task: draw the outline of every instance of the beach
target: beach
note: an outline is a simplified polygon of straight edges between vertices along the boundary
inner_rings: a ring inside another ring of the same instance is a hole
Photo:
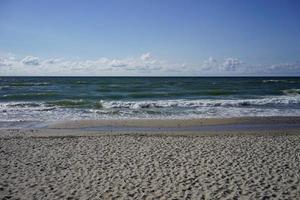
[[[22,0],[0,0],[0,200],[300,200],[300,0],[228,1],[191,0],[187,1],[162,0],[132,1],[113,0],[89,1],[51,0],[45,1]]]
[[[0,184],[0,199],[300,199],[300,136],[298,127],[284,130],[273,130],[268,127],[264,130],[254,131],[237,129],[233,131],[217,131],[211,130],[206,132],[194,130],[176,131],[167,131],[162,128],[183,126],[190,127],[211,125],[212,126],[228,124],[234,125],[243,124],[275,124],[299,124],[299,118],[261,118],[202,120],[202,124],[197,120],[171,120],[165,121],[137,120],[95,121],[67,122],[52,124],[46,128],[36,129],[27,128],[15,129],[0,129],[0,154],[1,158],[0,171],[1,175]],[[163,131],[157,129],[132,132],[129,128],[111,132],[107,129],[86,129],[90,127],[114,127],[160,127]]]
[[[299,93],[300,81],[299,77],[121,77],[0,77],[0,199],[145,199],[300,199],[300,97]]]

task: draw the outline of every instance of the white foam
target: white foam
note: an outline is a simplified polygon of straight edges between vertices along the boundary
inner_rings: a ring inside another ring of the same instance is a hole
[[[186,99],[166,100],[157,100],[135,101],[101,101],[104,108],[127,108],[133,109],[156,108],[173,108],[177,107],[184,108],[210,107],[219,106],[255,106],[272,105],[276,106],[277,105],[283,105],[300,104],[300,95],[291,96],[287,95],[285,96],[272,96],[263,98],[249,99],[230,99],[226,100],[222,99],[206,99],[190,100]]]
[[[49,104],[41,102],[0,102],[0,121],[17,121],[21,120],[36,121],[70,120],[85,119],[116,119],[129,118],[133,119],[138,118],[209,118],[223,118],[249,116],[300,116],[300,95],[285,95],[283,96],[273,96],[261,98],[245,99],[203,99],[191,100],[187,99],[165,100],[131,101],[99,101],[104,106],[101,108],[67,108],[56,106],[49,106]]]

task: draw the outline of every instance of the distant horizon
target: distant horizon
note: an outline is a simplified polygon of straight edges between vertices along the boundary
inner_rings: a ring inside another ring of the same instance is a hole
[[[69,75],[71,76],[65,75],[60,75],[54,76],[56,75],[50,76],[29,76],[31,75],[25,76],[1,76],[0,74],[0,78],[2,77],[6,78],[7,77],[38,77],[36,78],[42,77],[46,77],[44,78],[50,77],[48,78],[55,77],[68,77],[73,78],[71,77],[78,78],[82,77],[85,78],[106,78],[104,77],[111,78],[152,78],[300,78],[300,75],[294,76],[286,76],[282,75],[274,76],[235,76],[179,76],[181,75],[175,76],[141,76],[143,75],[137,76],[121,76],[123,75],[117,76],[75,76]]]

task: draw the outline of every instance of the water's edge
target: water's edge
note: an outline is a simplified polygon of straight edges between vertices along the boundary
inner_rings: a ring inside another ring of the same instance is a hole
[[[213,132],[248,131],[277,131],[300,130],[300,117],[266,117],[238,118],[204,119],[166,120],[168,119],[157,120],[82,120],[58,122],[24,121],[0,122],[0,130],[11,129],[17,129],[22,130],[29,129],[52,130],[66,130],[71,132],[76,130],[90,132],[88,131],[107,132]]]

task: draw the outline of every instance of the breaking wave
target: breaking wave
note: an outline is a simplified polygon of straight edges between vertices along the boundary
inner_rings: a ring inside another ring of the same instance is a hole
[[[298,96],[275,96],[266,98],[254,99],[240,99],[232,100],[228,99],[228,100],[213,99],[207,100],[209,99],[193,100],[181,99],[171,100],[135,101],[102,101],[103,108],[128,108],[132,109],[147,108],[173,108],[177,107],[184,108],[207,107],[215,107],[219,106],[224,107],[247,106],[254,106],[277,105],[285,105],[300,104],[300,95]]]
[[[283,90],[283,94],[291,96],[295,96],[300,94],[300,89],[286,89],[288,90]]]
[[[273,96],[261,98],[249,99],[199,99],[195,100],[187,99],[161,100],[112,101],[104,100],[99,101],[83,100],[67,100],[40,102],[36,101],[12,102],[0,102],[0,117],[2,121],[18,119],[50,121],[55,120],[91,119],[118,118],[200,118],[223,117],[260,116],[300,116],[300,95],[285,95],[283,96]]]

